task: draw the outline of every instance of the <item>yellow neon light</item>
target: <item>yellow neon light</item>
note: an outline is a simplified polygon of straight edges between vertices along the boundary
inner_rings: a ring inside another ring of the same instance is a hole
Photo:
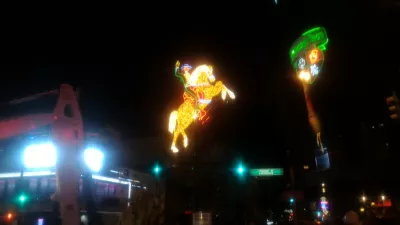
[[[186,80],[186,86],[192,90],[196,95],[198,99],[198,110],[196,110],[196,101],[193,97],[186,93],[184,93],[184,101],[177,110],[171,112],[169,120],[169,132],[173,134],[173,139],[171,149],[174,153],[180,152],[176,145],[177,140],[181,134],[183,138],[183,145],[186,149],[189,141],[185,130],[196,120],[203,120],[205,115],[205,108],[211,103],[213,98],[221,94],[221,98],[225,101],[227,94],[231,99],[235,99],[235,94],[230,90],[220,81],[216,81],[212,67],[207,65],[200,65],[190,74],[188,69],[184,71],[184,76]]]
[[[318,51],[317,49],[313,49],[309,55],[309,59],[312,64],[316,62],[318,59]]]
[[[311,79],[311,74],[307,71],[302,71],[298,74],[300,75],[298,76],[300,80],[307,82]]]

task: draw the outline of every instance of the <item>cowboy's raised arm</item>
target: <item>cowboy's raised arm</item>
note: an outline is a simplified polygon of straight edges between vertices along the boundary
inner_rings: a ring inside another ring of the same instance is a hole
[[[175,66],[175,76],[179,76],[178,73],[180,65],[180,63],[178,59]]]

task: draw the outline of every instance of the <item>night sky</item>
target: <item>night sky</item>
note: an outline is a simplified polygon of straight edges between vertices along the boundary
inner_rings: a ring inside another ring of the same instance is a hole
[[[288,50],[292,42],[303,32],[316,26],[324,26],[330,39],[323,72],[313,85],[312,99],[321,118],[327,142],[333,142],[341,135],[350,136],[361,120],[374,123],[387,121],[387,113],[384,100],[393,88],[400,90],[399,79],[400,73],[398,41],[400,37],[395,8],[369,2],[349,1],[279,1],[277,6],[272,0],[261,1],[208,3],[143,3],[136,6],[113,5],[83,6],[75,13],[59,14],[55,10],[51,15],[16,18],[2,29],[2,45],[0,53],[0,72],[2,80],[1,100],[3,101],[57,88],[64,81],[82,89],[81,105],[87,129],[93,129],[107,125],[113,126],[127,138],[138,138],[165,134],[169,112],[178,106],[181,100],[182,88],[181,83],[173,75],[175,60],[196,65],[205,63],[214,65],[215,75],[236,93],[237,101],[226,104],[220,102],[212,108],[212,121],[206,127],[220,142],[234,146],[248,157],[255,159],[281,157],[287,149],[293,149],[299,154],[311,159],[314,142],[308,123],[302,88],[289,63]]]

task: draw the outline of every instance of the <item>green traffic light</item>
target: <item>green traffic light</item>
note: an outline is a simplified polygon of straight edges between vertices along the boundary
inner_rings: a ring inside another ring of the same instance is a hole
[[[153,168],[153,173],[157,175],[161,172],[161,167],[159,165],[155,165]]]
[[[236,173],[240,175],[243,175],[245,173],[246,169],[242,164],[239,164],[236,168]]]
[[[28,198],[24,195],[20,195],[18,199],[20,203],[24,203],[27,199]]]

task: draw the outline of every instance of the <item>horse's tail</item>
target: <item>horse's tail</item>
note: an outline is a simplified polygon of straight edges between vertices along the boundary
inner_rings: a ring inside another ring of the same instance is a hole
[[[170,133],[173,133],[175,131],[176,127],[176,123],[178,115],[178,111],[174,111],[170,114],[169,123],[169,129],[168,129]]]

